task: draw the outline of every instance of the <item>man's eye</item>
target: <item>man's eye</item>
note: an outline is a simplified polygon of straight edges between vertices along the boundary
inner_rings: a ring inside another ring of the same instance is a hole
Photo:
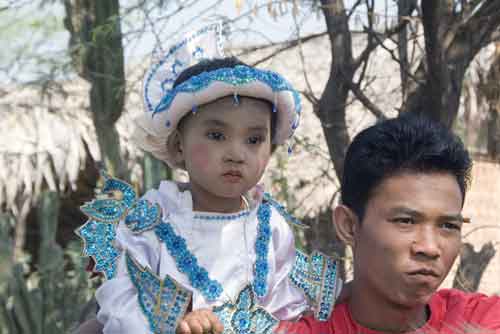
[[[399,218],[394,218],[392,221],[399,224],[415,224],[415,220],[413,218],[409,217],[397,217]]]
[[[460,231],[461,229],[461,225],[457,223],[449,222],[446,222],[442,223],[441,227],[448,230],[455,230]]]
[[[249,144],[258,144],[263,142],[264,141],[264,137],[260,136],[253,136],[249,137],[247,141],[248,141]]]
[[[224,140],[225,138],[223,133],[214,131],[213,132],[209,132],[207,133],[207,137],[212,140],[219,141]]]

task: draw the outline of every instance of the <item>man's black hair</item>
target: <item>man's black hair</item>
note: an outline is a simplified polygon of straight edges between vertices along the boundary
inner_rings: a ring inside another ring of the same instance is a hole
[[[352,209],[362,222],[367,204],[373,194],[374,189],[387,178],[402,172],[431,173],[436,172],[449,173],[455,177],[460,188],[463,200],[469,183],[472,164],[470,157],[461,140],[442,124],[431,120],[423,115],[411,113],[406,113],[396,118],[383,121],[360,132],[353,140],[346,153],[343,176],[341,182],[341,200],[343,204]]]
[[[210,72],[218,69],[225,68],[233,68],[237,66],[249,66],[243,62],[235,57],[226,57],[224,58],[218,58],[207,60],[203,60],[196,64],[192,66],[187,68],[181,72],[174,82],[173,87],[175,87],[186,81],[192,77],[200,74],[204,72]],[[276,113],[272,112],[271,115],[271,140],[273,139],[275,134],[277,121],[276,118]],[[258,99],[265,102],[270,106],[270,110],[274,109],[273,108],[272,103],[266,100]],[[179,126],[183,126],[181,125],[182,120],[179,122]],[[274,151],[275,147],[273,144],[272,151]]]

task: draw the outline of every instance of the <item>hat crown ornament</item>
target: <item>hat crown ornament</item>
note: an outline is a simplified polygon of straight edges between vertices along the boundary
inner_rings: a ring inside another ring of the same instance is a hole
[[[206,59],[224,58],[222,31],[222,23],[214,23],[185,36],[180,41],[176,43],[165,53],[162,47],[158,46],[153,53],[153,62],[145,76],[143,89],[144,103],[146,112],[154,112],[164,96],[166,96],[173,87],[175,81],[181,72],[185,69]]]

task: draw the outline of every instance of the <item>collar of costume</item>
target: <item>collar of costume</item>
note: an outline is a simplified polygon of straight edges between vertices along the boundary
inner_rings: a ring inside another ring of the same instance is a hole
[[[249,66],[237,66],[233,68],[222,68],[215,70],[201,73],[191,78],[173,88],[174,81],[183,70],[203,60],[220,58],[224,56],[222,46],[221,27],[219,23],[204,28],[187,36],[161,56],[156,59],[146,74],[144,81],[143,94],[145,113],[136,119],[136,129],[133,136],[135,142],[143,149],[151,153],[157,158],[166,162],[173,167],[177,167],[174,162],[165,144],[169,136],[177,127],[179,121],[190,112],[196,112],[197,107],[227,96],[234,96],[236,104],[239,96],[253,97],[266,100],[273,104],[273,111],[277,113],[276,132],[274,136],[274,144],[283,144],[291,137],[299,124],[301,109],[300,96],[290,83],[279,74],[273,71],[257,69]]]

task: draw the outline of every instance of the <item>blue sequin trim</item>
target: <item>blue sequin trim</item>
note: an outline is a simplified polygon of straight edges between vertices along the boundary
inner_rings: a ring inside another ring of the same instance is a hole
[[[296,249],[296,253],[294,266],[289,276],[292,283],[302,290],[307,297],[314,305],[316,319],[323,321],[327,321],[335,303],[335,293],[337,281],[337,264],[334,259],[319,252],[315,251],[308,255]]]
[[[82,212],[88,216],[89,220],[74,232],[84,241],[83,254],[92,257],[95,263],[95,271],[102,272],[107,280],[114,277],[116,272],[116,261],[120,254],[120,250],[115,246],[114,242],[116,235],[116,226],[119,221],[133,204],[136,194],[132,187],[123,181],[109,177],[105,172],[101,172],[105,180],[104,184],[99,193],[106,198],[98,198],[84,204],[81,208]]]
[[[167,222],[162,222],[154,228],[157,236],[166,246],[169,253],[175,260],[178,270],[187,276],[192,286],[201,292],[206,299],[210,301],[215,301],[221,294],[223,289],[220,283],[209,278],[207,270],[199,266],[197,259],[188,249],[185,239],[177,235],[170,224]]]
[[[274,199],[268,192],[264,193],[264,200],[268,202],[284,217],[286,221],[290,223],[294,226],[298,227],[302,229],[308,229],[309,227],[296,218],[286,211],[285,207]]]
[[[263,202],[259,207],[257,214],[258,220],[259,222],[257,228],[257,236],[255,244],[256,260],[254,267],[254,278],[253,287],[257,296],[262,297],[266,295],[268,288],[267,281],[268,271],[269,273],[268,260],[269,244],[272,233],[270,225],[271,207],[268,202]]]
[[[289,91],[292,93],[295,103],[295,113],[300,114],[301,110],[300,97],[297,91],[282,76],[275,72],[266,70],[262,70],[242,65],[238,65],[233,68],[222,68],[208,72],[203,72],[200,74],[192,77],[167,92],[160,102],[154,109],[154,114],[168,110],[178,93],[194,93],[204,89],[214,82],[222,82],[236,86],[240,86],[254,82],[260,82],[265,84],[271,88],[274,92]],[[293,126],[295,129],[298,125],[298,120]]]
[[[175,333],[178,324],[188,307],[191,299],[191,292],[183,287],[171,277],[167,276],[162,280],[146,268],[143,268],[126,252],[126,263],[129,275],[138,293],[138,301],[142,311],[148,321],[151,331],[156,334],[161,334],[166,333],[170,334]]]
[[[253,289],[249,284],[239,293],[235,303],[227,302],[220,306],[215,307],[213,311],[222,323],[224,328],[223,334],[272,334],[275,327],[278,325],[279,321],[275,318],[263,308],[257,305]]]
[[[151,229],[159,223],[161,218],[161,209],[158,203],[152,204],[146,200],[143,199],[138,201],[134,205],[125,218],[125,223],[129,229],[130,229],[135,233],[140,233],[145,231]]]
[[[220,215],[201,214],[197,214],[193,216],[194,219],[198,220],[217,221],[228,221],[240,219],[240,218],[249,216],[250,215],[250,211],[244,211],[236,214]]]
[[[103,273],[108,280],[114,277],[116,268],[116,261],[121,251],[113,244],[116,236],[116,225],[125,217],[125,224],[135,233],[139,233],[153,227],[160,221],[161,213],[159,206],[150,204],[145,200],[137,200],[137,196],[132,186],[121,180],[112,178],[104,172],[102,172],[105,181],[101,191],[101,196],[106,195],[107,197],[102,199],[98,198],[91,201],[85,204],[81,207],[82,212],[89,216],[89,221],[83,226],[76,230],[76,234],[82,238],[84,243],[84,255],[91,256],[94,260],[96,264],[94,270]]]
[[[201,292],[206,299],[210,301],[214,301],[221,295],[223,288],[219,282],[209,277],[207,270],[199,265],[197,259],[187,247],[187,244],[184,238],[176,234],[171,225],[167,221],[163,221],[155,226],[155,232],[160,241],[164,243],[169,253],[175,260],[178,270],[187,276],[192,286]],[[262,203],[259,208],[257,214],[258,221],[257,234],[255,245],[256,261],[254,265],[254,279],[253,288],[256,295],[260,297],[264,297],[268,290],[267,278],[269,270],[268,261],[269,244],[272,232],[270,226],[271,206],[267,203]]]
[[[83,255],[93,257],[95,264],[95,271],[101,272],[105,275],[106,279],[110,279],[114,277],[116,272],[116,260],[120,254],[113,242],[116,236],[115,225],[113,224],[96,221],[90,219],[75,232],[84,240]]]

